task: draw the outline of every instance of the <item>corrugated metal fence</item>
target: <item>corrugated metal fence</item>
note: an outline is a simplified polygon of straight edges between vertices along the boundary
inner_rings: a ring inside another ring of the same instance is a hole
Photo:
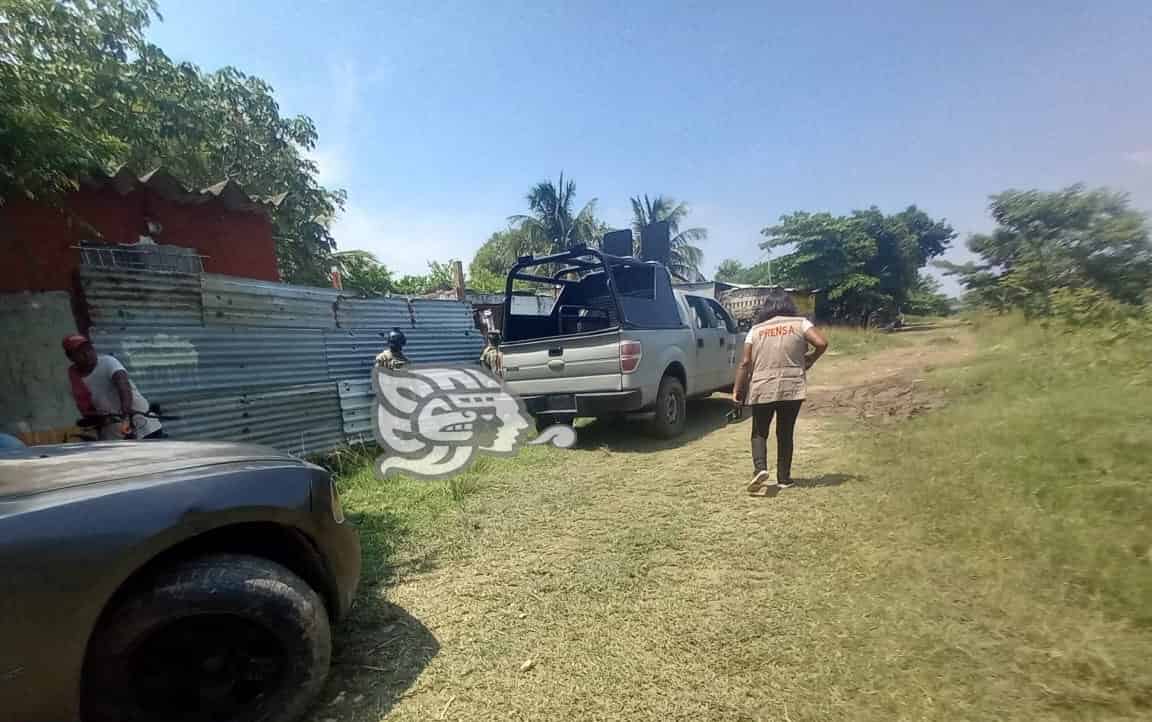
[[[94,342],[99,352],[113,354],[127,367],[135,384],[150,401],[161,404],[165,412],[183,417],[165,424],[172,438],[231,440],[265,444],[299,455],[328,451],[350,442],[372,439],[370,369],[385,340],[379,335],[399,326],[409,340],[405,351],[416,364],[477,362],[484,340],[473,326],[471,305],[454,301],[397,298],[353,299],[331,289],[299,287],[224,276],[87,268],[80,273]]]

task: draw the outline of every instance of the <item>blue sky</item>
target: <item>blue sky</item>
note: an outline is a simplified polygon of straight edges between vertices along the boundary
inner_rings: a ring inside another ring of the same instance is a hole
[[[324,182],[348,190],[348,210],[333,229],[341,249],[366,248],[400,272],[423,272],[427,259],[470,258],[479,244],[525,206],[523,196],[533,183],[563,172],[577,182],[578,200],[598,198],[599,215],[615,227],[627,224],[629,195],[663,193],[690,202],[692,223],[710,230],[704,253],[708,272],[723,258],[757,261],[759,230],[792,210],[843,212],[872,204],[893,211],[913,203],[952,222],[962,236],[989,228],[987,195],[1009,187],[1056,188],[1079,181],[1127,190],[1141,209],[1152,209],[1152,3],[1142,0],[934,3],[913,1],[746,3],[667,2],[483,3],[160,0],[164,19],[149,36],[174,57],[211,69],[230,64],[271,82],[285,112],[313,116],[321,137],[316,153]]]

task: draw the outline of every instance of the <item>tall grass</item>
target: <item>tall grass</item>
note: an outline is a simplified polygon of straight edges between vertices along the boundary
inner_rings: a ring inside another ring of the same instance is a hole
[[[829,351],[838,355],[861,355],[899,346],[907,345],[908,340],[899,334],[886,332],[881,330],[847,326],[818,326],[829,342]]]
[[[1152,342],[1144,333],[1117,337],[1113,330],[1077,328],[1062,324],[1025,324],[1016,317],[978,321],[975,328],[985,350],[974,365],[942,374],[956,403],[948,412],[903,427],[893,434],[874,437],[863,447],[870,466],[897,469],[902,476],[923,479],[925,483],[909,488],[911,521],[918,534],[940,547],[962,551],[975,559],[1019,559],[1030,564],[1037,587],[1091,606],[1128,622],[1152,628],[1152,386],[1149,382]]]

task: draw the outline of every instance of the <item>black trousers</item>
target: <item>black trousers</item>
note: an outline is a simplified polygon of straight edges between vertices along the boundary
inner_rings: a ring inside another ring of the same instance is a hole
[[[777,442],[777,479],[781,481],[790,479],[794,445],[794,434],[795,426],[803,400],[794,400],[755,405],[751,406],[753,414],[751,440],[754,473],[767,470],[767,438],[774,415],[777,420],[776,434]]]

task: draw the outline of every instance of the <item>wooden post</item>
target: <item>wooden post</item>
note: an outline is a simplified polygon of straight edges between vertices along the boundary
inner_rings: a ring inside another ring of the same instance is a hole
[[[460,302],[465,300],[465,285],[462,265],[462,261],[454,260],[452,264],[454,286],[456,291],[457,298]]]

